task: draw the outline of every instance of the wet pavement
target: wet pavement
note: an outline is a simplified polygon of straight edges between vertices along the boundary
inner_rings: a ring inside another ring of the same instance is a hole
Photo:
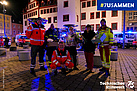
[[[101,73],[99,72],[99,68],[95,68],[93,69],[94,73],[89,73],[89,71],[86,71],[86,66],[85,68],[86,62],[83,53],[84,52],[78,52],[79,56],[78,57],[78,66],[79,70],[75,70],[71,72],[66,75],[61,74],[60,70],[58,70],[58,72],[57,76],[54,76],[51,69],[46,61],[46,57],[45,60],[45,66],[47,69],[47,71],[40,71],[39,69],[38,56],[37,59],[36,65],[35,69],[37,77],[34,77],[34,76],[30,74],[30,60],[26,61],[19,61],[19,57],[17,55],[17,51],[11,51],[7,50],[7,55],[5,56],[0,56],[0,91],[120,91],[137,91],[137,50],[129,49],[118,49],[118,60],[116,61],[111,61],[110,73],[111,75],[106,77],[105,73]],[[126,84],[124,85],[112,85],[115,86],[122,86],[125,88],[118,89],[120,88],[114,89],[110,89],[107,84],[107,86],[100,84],[104,82],[108,83],[113,82],[123,82]],[[132,81],[131,83],[127,81]],[[133,84],[135,86],[132,88]]]

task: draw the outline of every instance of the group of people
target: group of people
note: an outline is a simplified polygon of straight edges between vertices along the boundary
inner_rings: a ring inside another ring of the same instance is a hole
[[[80,40],[76,33],[74,31],[73,27],[70,27],[66,37],[65,38],[65,43],[64,40],[59,40],[59,39],[52,23],[50,27],[46,32],[44,26],[43,24],[42,26],[42,18],[39,17],[35,22],[34,24],[28,26],[27,30],[26,31],[26,35],[29,39],[30,37],[31,51],[31,60],[30,73],[35,75],[35,70],[34,70],[36,62],[36,56],[38,51],[39,53],[39,60],[40,70],[46,70],[44,66],[44,60],[43,60],[45,49],[47,50],[46,54],[48,57],[48,61],[49,65],[55,74],[57,74],[57,67],[62,67],[62,73],[66,74],[66,68],[70,71],[75,70],[79,70],[77,67],[77,61],[76,57],[77,53],[76,46],[78,41]],[[87,25],[85,30],[83,34],[82,33],[82,37],[84,52],[85,56],[87,65],[87,70],[89,70],[89,72],[93,73],[93,56],[95,52],[96,45],[100,44],[99,45],[99,47],[102,63],[103,67],[99,70],[105,72],[106,72],[107,75],[110,75],[109,71],[110,65],[110,52],[111,46],[113,43],[113,36],[112,29],[106,26],[106,22],[105,19],[100,20],[101,26],[98,31],[97,34],[93,31],[95,30],[91,30],[91,25]],[[106,36],[106,37],[103,41],[103,42],[98,43],[94,43],[91,41],[94,37],[99,38],[101,38],[104,33]],[[54,46],[50,46],[47,44],[52,41],[53,42],[58,42],[58,47]]]

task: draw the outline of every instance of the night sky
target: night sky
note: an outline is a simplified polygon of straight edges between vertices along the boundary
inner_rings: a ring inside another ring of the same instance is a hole
[[[22,24],[23,18],[22,19],[23,15],[22,17],[23,13],[22,11],[24,7],[25,8],[27,6],[28,2],[28,0],[5,0],[9,3],[8,4],[6,7],[6,11],[7,9],[6,14],[11,15],[12,15],[12,20],[14,20],[14,22],[19,23],[20,20]],[[3,9],[2,11],[2,6],[0,3],[0,13],[2,13]],[[0,1],[1,1],[2,0],[0,0]]]

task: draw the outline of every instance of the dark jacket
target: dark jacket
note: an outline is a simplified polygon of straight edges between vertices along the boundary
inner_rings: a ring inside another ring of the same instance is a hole
[[[57,35],[57,31],[56,33],[55,29],[51,29],[49,28],[46,32],[44,37],[45,41],[45,44],[47,44],[47,39],[49,38],[54,39],[52,40],[58,42],[59,40],[58,36]]]
[[[95,35],[95,32],[91,30],[90,30],[88,34],[87,31],[83,31],[85,32],[81,35],[84,37],[84,45],[83,43],[84,51],[87,52],[93,52],[94,54],[95,50],[95,44],[92,43],[91,40]]]

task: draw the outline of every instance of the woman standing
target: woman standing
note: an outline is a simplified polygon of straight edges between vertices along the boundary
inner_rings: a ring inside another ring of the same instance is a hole
[[[83,48],[84,46],[84,52],[86,60],[87,66],[87,70],[90,70],[91,73],[93,73],[92,68],[93,70],[93,57],[95,50],[95,43],[94,45],[91,41],[94,36],[95,36],[95,32],[92,30],[91,29],[91,25],[87,25],[86,28],[86,29],[82,35],[83,37],[84,43]]]

